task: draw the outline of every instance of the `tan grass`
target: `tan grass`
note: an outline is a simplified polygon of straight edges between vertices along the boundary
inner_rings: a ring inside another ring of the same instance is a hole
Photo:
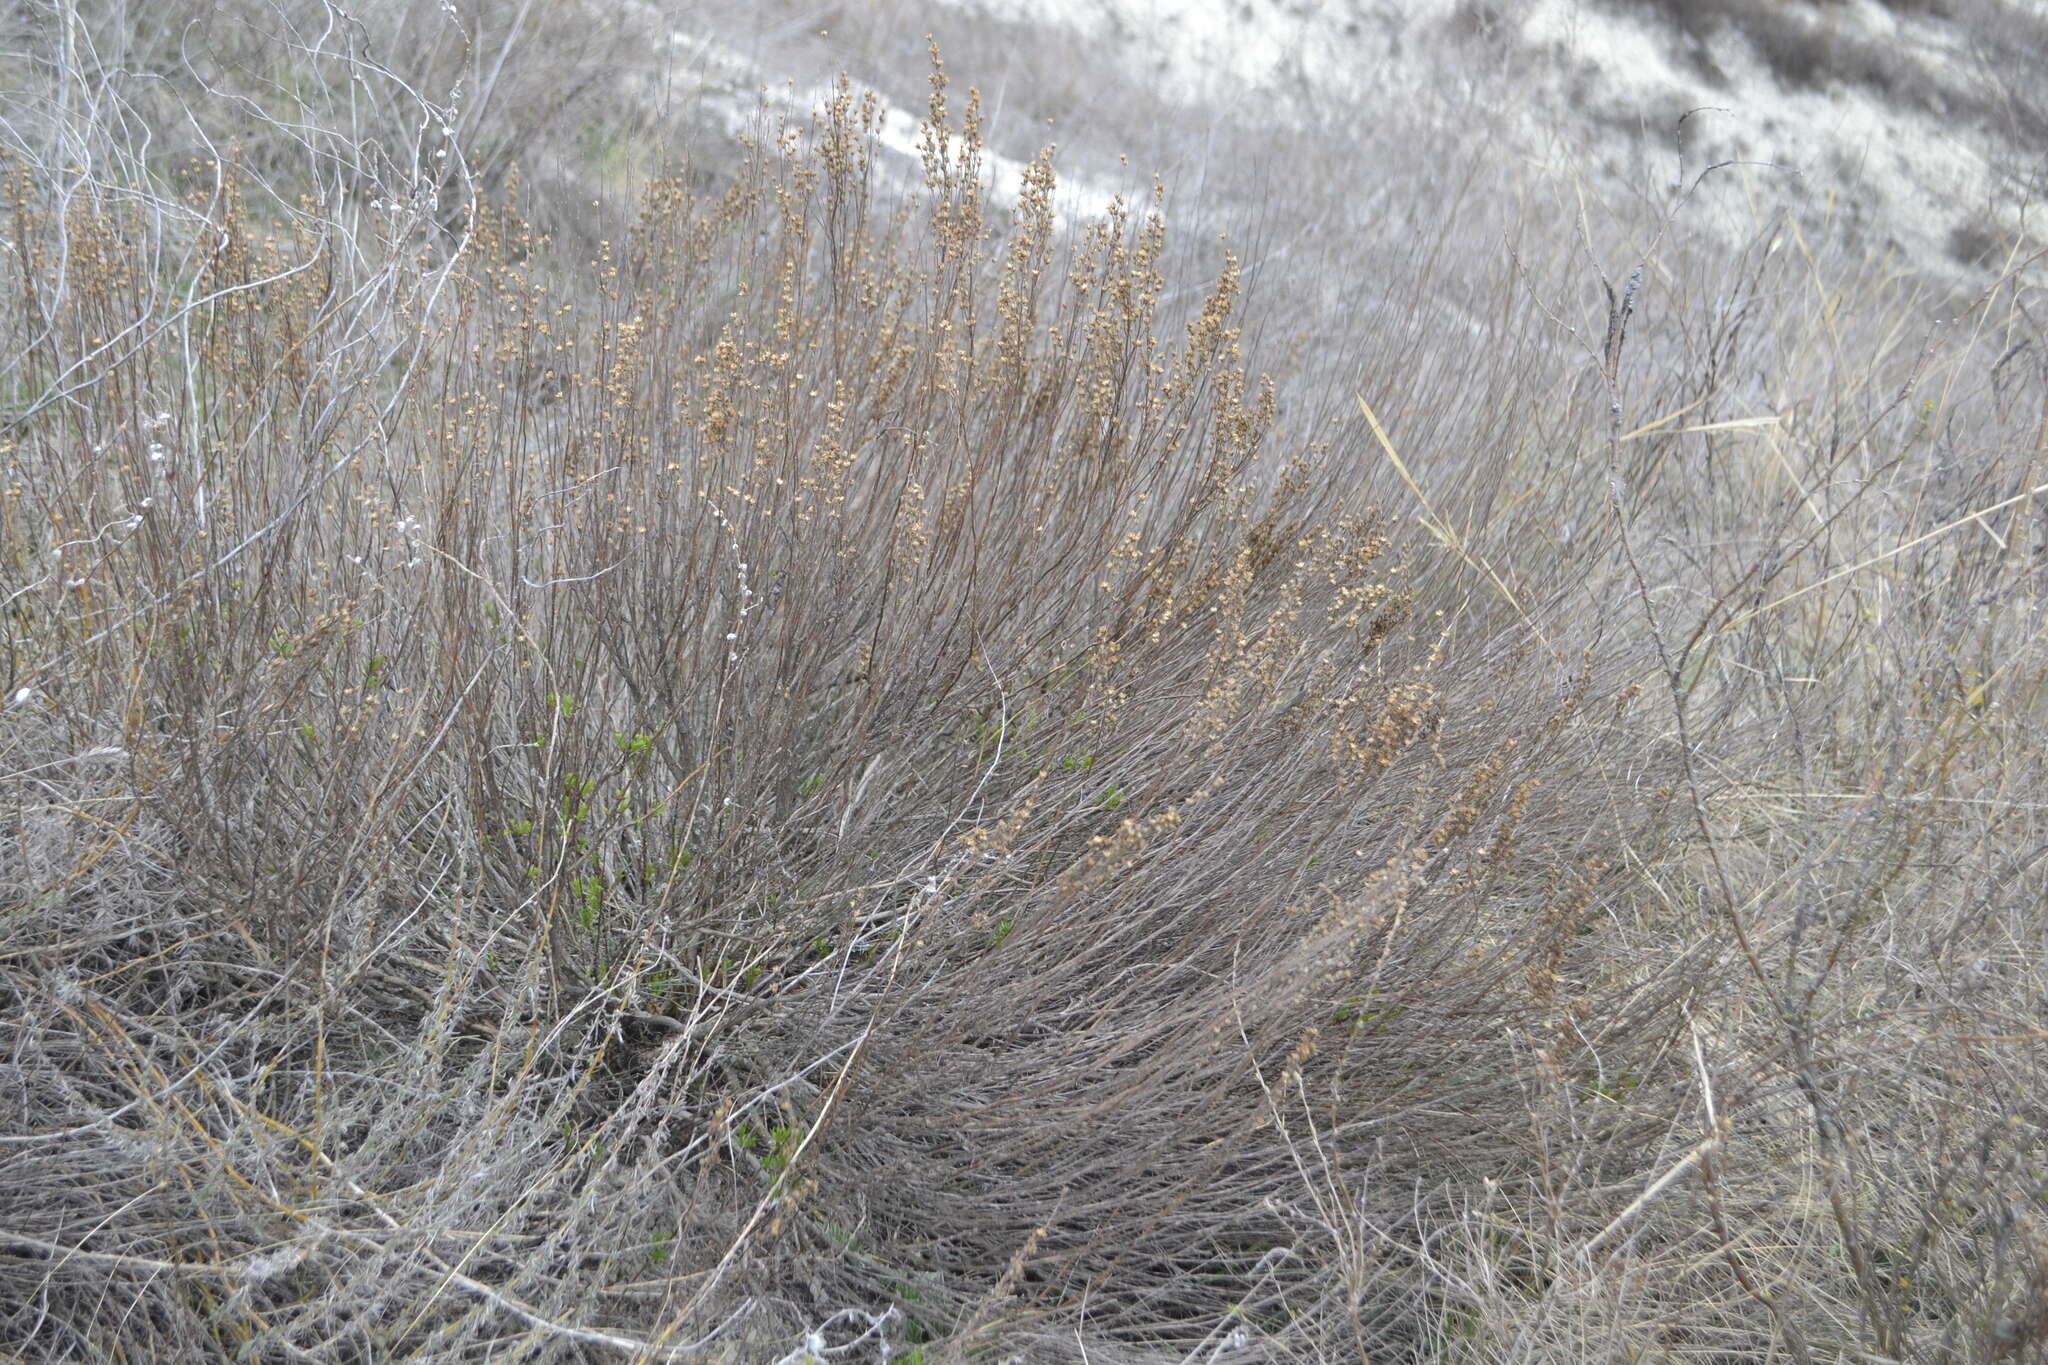
[[[1490,196],[1443,232],[1512,247],[1472,279],[1398,278],[1372,327],[1260,369],[1330,297],[1262,283],[1250,248],[1184,237],[1170,190],[1061,231],[1049,150],[1007,208],[978,179],[992,117],[931,55],[922,166],[893,186],[869,100],[851,81],[804,121],[764,113],[737,154],[671,142],[630,196],[564,169],[643,48],[622,28],[576,43],[570,7],[486,7],[474,27],[373,6],[351,20],[313,4],[221,7],[185,49],[112,10],[13,19],[39,85],[5,107],[0,825],[0,1336],[25,1359],[1377,1359],[2023,1359],[2040,1349],[2043,807],[2042,374],[2033,277],[2013,273],[1942,329],[1900,281],[1829,253],[1655,242],[1667,219],[1545,237],[1541,212]],[[1599,296],[1600,258],[1641,264],[1640,284]]]

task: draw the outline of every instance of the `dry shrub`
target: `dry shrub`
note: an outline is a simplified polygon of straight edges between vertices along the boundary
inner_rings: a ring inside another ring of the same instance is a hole
[[[1574,242],[1524,237],[1497,275],[1414,287],[1387,317],[1371,376],[1392,430],[1286,400],[1248,365],[1246,265],[1208,244],[1188,292],[1161,195],[1074,226],[1055,221],[1050,152],[1013,206],[988,201],[979,100],[954,96],[934,55],[920,179],[900,192],[878,150],[875,104],[847,84],[806,122],[763,117],[742,158],[706,174],[684,157],[647,180],[635,211],[550,237],[561,194],[478,164],[441,62],[477,38],[428,26],[402,79],[364,46],[260,42],[146,78],[63,48],[47,105],[14,110],[6,211],[5,808],[5,1326],[35,1358],[868,1358],[1302,1359],[1884,1352],[1989,1360],[2033,1349],[2038,1282],[2039,897],[2041,352],[2015,279],[1924,344],[1899,339],[1914,300],[1772,230],[1734,258],[1674,246],[1627,296],[1657,319],[1623,337]],[[214,100],[208,61],[243,70],[260,54],[314,90],[338,74],[375,94],[404,150],[355,157],[342,126]],[[292,154],[140,146],[111,114],[137,83]]]

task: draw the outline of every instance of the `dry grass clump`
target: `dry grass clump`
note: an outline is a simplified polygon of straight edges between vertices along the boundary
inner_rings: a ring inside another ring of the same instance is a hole
[[[434,38],[402,72],[330,32],[147,74],[97,61],[72,24],[11,122],[5,205],[4,648],[0,1333],[24,1357],[190,1359],[1360,1359],[1740,1356],[2018,1358],[2040,1346],[2040,928],[2042,375],[2020,278],[1923,343],[1897,285],[1765,238],[1733,262],[1671,252],[1581,316],[1575,246],[1527,242],[1493,286],[1485,359],[1387,330],[1372,419],[1332,422],[1327,394],[1295,411],[1247,364],[1245,264],[1207,247],[1205,288],[1182,293],[1163,197],[1063,228],[1047,151],[1014,206],[988,200],[979,98],[957,99],[934,55],[919,184],[891,192],[872,101],[847,84],[806,122],[768,117],[733,165],[668,165],[614,225],[599,202],[568,246],[536,225],[568,205],[472,155],[500,125],[464,125]],[[145,92],[252,135],[146,144],[110,112]],[[219,104],[204,71],[262,58],[308,116]],[[410,141],[351,159],[343,80]]]

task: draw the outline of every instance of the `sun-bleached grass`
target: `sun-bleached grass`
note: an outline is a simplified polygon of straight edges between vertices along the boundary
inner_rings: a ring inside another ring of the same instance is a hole
[[[1180,241],[1171,194],[1059,232],[1048,154],[1013,210],[984,197],[982,113],[934,61],[916,192],[887,193],[873,105],[851,84],[806,121],[764,116],[739,154],[672,149],[628,194],[576,180],[569,151],[587,136],[527,54],[526,10],[364,28],[320,7],[260,7],[176,59],[116,10],[36,28],[33,95],[10,106],[5,214],[4,889],[0,1275],[8,1348],[29,1358],[1056,1359],[2020,1359],[2040,1346],[2041,825],[2043,376],[2030,264],[1936,325],[1912,290],[1773,220],[1739,253],[1657,234],[1664,209],[1550,213],[1485,194],[1443,231],[1511,245],[1453,280],[1424,236],[1357,334],[1302,338],[1344,306],[1213,238]],[[1310,211],[1269,234],[1303,280],[1334,250]]]

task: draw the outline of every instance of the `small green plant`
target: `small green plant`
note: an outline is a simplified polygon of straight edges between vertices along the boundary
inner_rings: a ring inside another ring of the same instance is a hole
[[[762,1158],[763,1167],[772,1172],[779,1172],[787,1168],[804,1136],[801,1130],[789,1125],[776,1125],[769,1130],[770,1149]]]
[[[571,879],[570,886],[582,903],[579,918],[584,929],[595,929],[600,921],[603,907],[605,880],[601,873]]]
[[[1370,1006],[1358,998],[1343,1002],[1333,1009],[1330,1017],[1333,1025],[1346,1026],[1355,1034],[1368,1035],[1380,1033],[1409,1011],[1403,1004]]]
[[[1631,1071],[1623,1068],[1610,1080],[1603,1083],[1596,1080],[1585,1087],[1589,1095],[1615,1103],[1623,1102],[1641,1083],[1641,1078]]]
[[[589,795],[595,790],[595,780],[570,773],[565,776],[560,806],[564,821],[570,823],[587,820],[590,814]]]

